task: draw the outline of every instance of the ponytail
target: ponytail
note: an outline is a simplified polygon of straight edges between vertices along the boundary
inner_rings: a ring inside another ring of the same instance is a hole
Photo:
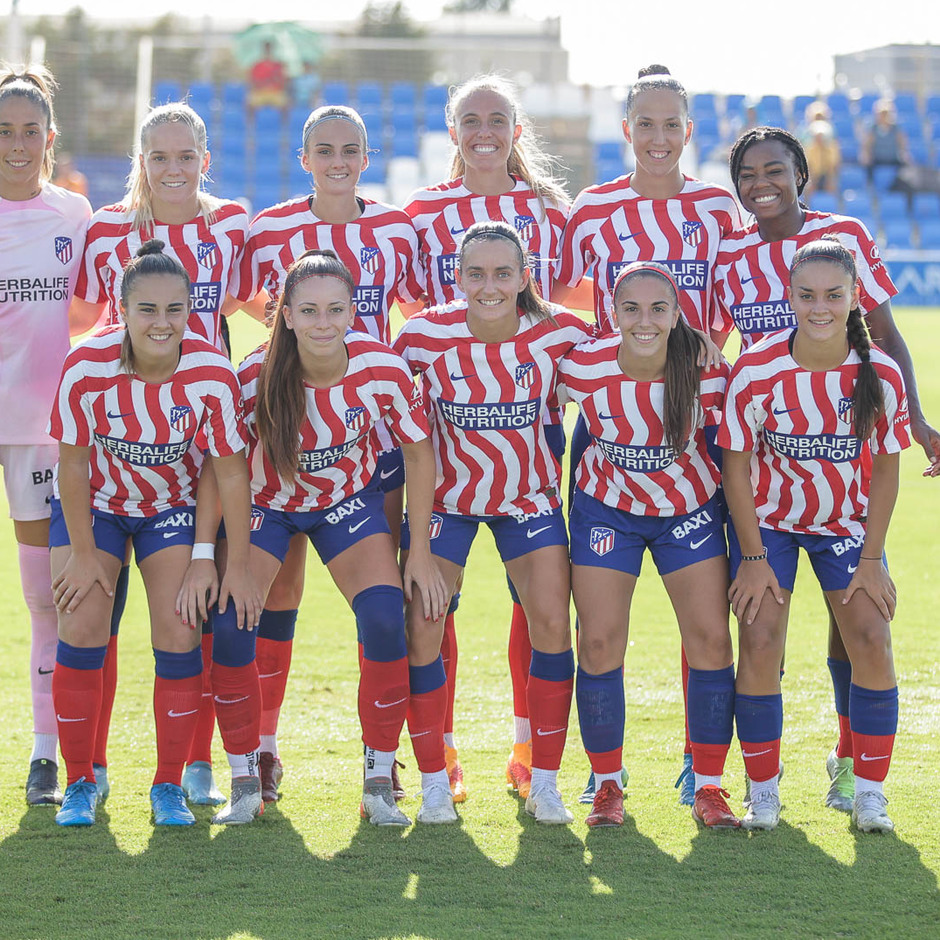
[[[46,133],[57,131],[53,106],[53,96],[57,85],[51,72],[41,65],[22,66],[18,68],[4,64],[0,69],[0,102],[9,97],[15,96],[25,98],[34,104],[43,114],[46,120]],[[51,179],[54,171],[54,153],[51,146],[44,151],[40,172],[40,181],[44,183]]]
[[[850,345],[860,357],[861,361],[853,392],[853,432],[860,440],[865,441],[871,436],[876,422],[884,411],[884,392],[876,370],[870,360],[871,341],[859,307],[855,307],[850,312],[847,323],[847,337]]]

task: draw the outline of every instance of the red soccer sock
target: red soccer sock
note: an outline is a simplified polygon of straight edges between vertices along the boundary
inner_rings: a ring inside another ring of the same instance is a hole
[[[368,747],[381,751],[393,751],[397,749],[401,732],[409,707],[409,678],[407,657],[389,662],[379,662],[367,659],[363,661],[359,686],[358,703],[363,743]]]
[[[591,767],[593,773],[598,774],[612,774],[619,773],[623,766],[623,748],[620,747],[613,750],[605,752],[594,752],[586,751]]]
[[[444,716],[443,733],[453,734],[454,720],[454,711],[458,657],[458,649],[455,628],[454,613],[448,613],[446,617],[441,647],[441,656],[443,661],[446,677],[446,700]]]
[[[82,778],[91,783],[95,779],[92,765],[95,742],[94,730],[97,723],[102,693],[102,669],[76,669],[57,662],[54,668],[52,686],[53,700],[56,712],[60,747],[67,769],[67,785],[71,784]]]
[[[694,753],[693,746],[690,737],[688,715],[688,697],[689,665],[684,647],[681,647],[681,676],[684,706],[685,736],[685,744],[684,753],[689,754]]]
[[[848,715],[838,715],[839,733],[839,740],[836,749],[837,757],[841,758],[854,756],[853,734],[851,729],[850,720]]]
[[[97,719],[94,746],[93,763],[103,766],[107,766],[107,751],[110,723],[116,690],[118,667],[117,653],[118,641],[118,635],[110,635],[107,647],[101,681],[102,685],[101,701]]]
[[[867,780],[883,782],[887,775],[890,765],[895,735],[870,735],[853,732],[854,761],[853,766],[855,775]]]
[[[215,709],[225,750],[232,754],[246,754],[258,750],[260,743],[261,692],[256,663],[253,659],[246,666],[230,667],[214,662],[212,666],[212,682]]]
[[[185,760],[190,751],[194,731],[198,723],[203,690],[203,678],[200,674],[189,678],[173,679],[156,676],[154,686],[154,708],[157,749],[157,768],[152,784],[170,783],[179,786]]]
[[[701,776],[718,777],[722,776],[730,744],[709,744],[692,742],[691,746],[693,758],[693,771]]]
[[[558,770],[565,744],[574,682],[573,676],[563,681],[546,680],[530,674],[527,689],[528,708],[532,730],[532,767],[544,770]]]
[[[532,650],[527,619],[521,604],[514,603],[513,607],[508,647],[508,656],[513,698],[513,715],[520,718],[527,718],[529,714],[528,710],[527,689]]]
[[[780,749],[780,738],[773,741],[759,742],[750,742],[740,741],[747,775],[752,781],[763,782],[779,775]]]
[[[256,641],[256,658],[262,698],[261,735],[276,735],[280,710],[284,699],[292,655],[293,640],[274,640],[259,636]],[[405,685],[407,686],[407,667]]]
[[[197,761],[212,763],[211,751],[212,739],[215,728],[216,719],[213,701],[211,678],[213,634],[208,633],[202,635],[201,648],[203,665],[202,682],[199,710],[192,738],[192,742],[186,762],[191,764]]]
[[[408,727],[416,760],[422,773],[434,773],[445,769],[445,757],[443,741],[443,716],[445,711],[447,695],[446,684],[432,691],[423,693],[411,693],[407,713]]]

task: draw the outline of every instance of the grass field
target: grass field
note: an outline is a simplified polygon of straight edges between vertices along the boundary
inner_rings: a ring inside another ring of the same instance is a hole
[[[148,794],[154,759],[150,656],[142,588],[135,573],[122,631],[119,684],[111,744],[112,795],[96,826],[82,831],[58,830],[50,809],[26,807],[22,791],[30,748],[28,633],[10,524],[0,530],[0,609],[7,614],[0,640],[0,699],[10,763],[0,782],[0,939],[196,938],[525,937],[940,937],[940,805],[932,790],[940,754],[940,565],[940,480],[923,480],[924,455],[918,447],[903,455],[901,493],[887,549],[900,598],[894,630],[902,716],[888,790],[898,833],[887,837],[856,835],[847,817],[824,808],[825,758],[834,740],[835,726],[819,590],[802,572],[793,602],[785,686],[783,821],[775,833],[699,832],[672,786],[681,764],[682,730],[678,632],[651,563],[636,595],[626,668],[628,817],[622,830],[587,831],[581,806],[571,827],[539,828],[505,788],[503,772],[511,741],[511,697],[505,651],[510,605],[491,539],[482,533],[471,555],[458,621],[460,644],[457,735],[470,793],[458,826],[381,832],[359,821],[360,751],[356,710],[356,652],[353,619],[318,564],[311,561],[281,728],[285,797],[252,826],[228,830],[209,826],[209,810],[197,810],[198,826],[188,831],[156,831],[150,821]],[[906,311],[897,316],[916,360],[926,412],[940,422],[940,373],[936,368],[940,311]],[[587,767],[574,719],[559,783],[571,806],[585,781]],[[402,748],[410,816],[417,810],[418,773],[405,737]],[[742,761],[734,744],[725,780],[737,807],[742,795]],[[237,350],[247,351],[256,332],[241,318],[233,324]],[[226,761],[216,738],[216,765],[224,781]]]

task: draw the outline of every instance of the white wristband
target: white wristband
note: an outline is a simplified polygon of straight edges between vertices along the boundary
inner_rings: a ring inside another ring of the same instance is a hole
[[[215,560],[215,544],[204,542],[200,543],[196,542],[192,547],[191,561],[202,560]]]

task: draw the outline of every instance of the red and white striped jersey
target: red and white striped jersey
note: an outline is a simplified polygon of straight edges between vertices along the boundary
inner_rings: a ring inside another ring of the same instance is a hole
[[[794,331],[784,331],[769,336],[739,356],[731,373],[717,443],[729,451],[752,452],[751,481],[760,525],[777,530],[842,537],[863,535],[868,500],[864,465],[865,445],[851,433],[852,397],[860,360],[853,348],[840,368],[829,371],[808,371],[797,364],[789,350]],[[879,375],[886,407],[869,440],[872,455],[898,452],[909,446],[907,401],[903,381],[896,363],[874,346],[870,358]]]
[[[257,506],[292,512],[306,512],[331,508],[364,489],[372,479],[380,450],[375,432],[377,425],[387,425],[398,442],[415,443],[428,437],[429,430],[423,406],[406,363],[388,347],[364,333],[349,332],[345,339],[349,363],[342,382],[325,390],[306,386],[306,416],[301,425],[298,472],[288,480],[280,477],[259,443],[255,422],[257,384],[267,346],[259,347],[244,360],[238,371],[245,403],[246,421],[249,434],[252,499]]]
[[[134,227],[132,215],[121,204],[103,208],[94,213],[88,233],[83,263],[76,290],[78,296],[91,303],[106,303],[107,325],[120,324],[120,299],[124,266],[132,259],[143,242],[155,237],[165,243],[165,252],[178,260],[191,278],[191,311],[187,326],[190,330],[221,350],[220,312],[230,288],[230,280],[243,250],[247,236],[247,213],[239,203],[221,200],[211,225],[200,215],[187,223],[170,225],[157,222],[143,229]]]
[[[393,345],[415,373],[421,374],[424,402],[430,416],[432,439],[437,454],[436,511],[466,515],[527,515],[552,510],[560,506],[559,467],[547,444],[543,424],[544,403],[554,392],[558,363],[564,354],[591,335],[591,328],[578,317],[557,307],[554,324],[548,319],[536,321],[521,315],[516,337],[502,343],[486,343],[476,338],[467,327],[467,301],[458,301],[442,308],[433,308],[407,321]]]
[[[410,219],[402,210],[375,201],[359,198],[362,214],[352,223],[334,224],[322,221],[310,211],[309,197],[305,196],[263,210],[251,222],[246,248],[233,281],[233,294],[241,301],[251,300],[263,287],[274,301],[279,298],[289,266],[308,249],[331,249],[349,269],[357,286],[354,295],[356,317],[353,328],[386,344],[390,343],[389,311],[396,297],[409,302],[419,299],[423,291],[418,264],[418,239]]]
[[[740,213],[734,197],[724,188],[687,177],[680,195],[669,199],[651,199],[642,196],[632,188],[630,175],[587,188],[576,199],[565,228],[556,276],[560,282],[572,287],[577,285],[593,266],[595,316],[602,333],[615,329],[611,316],[613,286],[622,268],[634,261],[657,261],[666,265],[673,273],[681,290],[680,300],[684,316],[691,327],[708,333],[712,325],[709,319],[714,266],[720,240],[740,225]]]
[[[618,361],[620,336],[607,336],[573,349],[559,365],[558,398],[577,403],[592,439],[576,471],[576,486],[599,501],[633,515],[668,517],[696,511],[716,493],[721,475],[708,453],[704,432],[705,424],[718,424],[730,367],[724,362],[717,368],[703,371],[692,430],[684,451],[678,454],[665,443],[663,424],[664,381],[638,382],[625,375]]]
[[[404,211],[413,219],[420,243],[420,263],[424,273],[425,291],[429,306],[438,306],[464,297],[455,280],[459,247],[464,233],[476,221],[503,221],[515,228],[529,252],[531,269],[543,297],[549,298],[555,262],[559,255],[561,237],[569,207],[537,196],[523,179],[515,178],[514,188],[508,193],[490,196],[479,195],[469,190],[460,178],[415,191]]]
[[[774,242],[766,242],[761,237],[756,222],[722,239],[715,267],[714,300],[716,329],[726,333],[736,326],[741,336],[743,350],[771,333],[795,328],[796,320],[787,297],[790,264],[798,248],[827,234],[834,234],[854,254],[861,287],[860,306],[867,313],[898,293],[882,260],[877,246],[863,223],[856,219],[827,213],[806,211],[802,228],[795,236]]]
[[[69,348],[68,312],[78,275],[91,208],[86,198],[45,182],[36,197],[25,201],[0,200],[0,256],[3,260],[0,279],[0,445],[50,444],[46,428],[62,365]]]
[[[91,506],[117,515],[151,516],[170,508],[194,505],[196,486],[205,450],[220,458],[245,450],[246,438],[242,417],[241,397],[234,369],[222,352],[187,330],[182,337],[179,365],[170,379],[161,383],[148,383],[122,370],[120,358],[125,329],[115,327],[101,331],[72,349],[66,359],[49,424],[51,436],[65,444],[91,448],[90,466]]]

